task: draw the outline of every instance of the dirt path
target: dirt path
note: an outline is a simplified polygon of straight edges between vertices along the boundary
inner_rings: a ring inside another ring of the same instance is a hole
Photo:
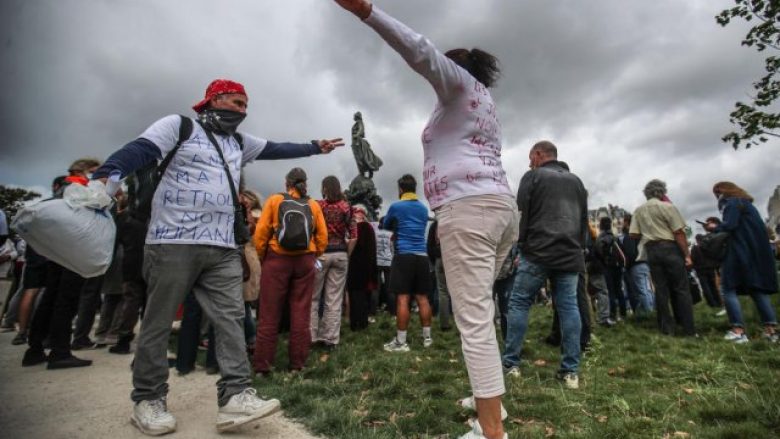
[[[27,346],[11,346],[14,333],[1,333],[0,338],[0,402],[0,436],[11,439],[64,438],[98,438],[121,439],[146,437],[129,423],[132,407],[129,395],[131,388],[131,375],[129,366],[133,356],[113,355],[104,350],[80,351],[77,356],[95,361],[92,366],[85,368],[48,371],[44,365],[26,368],[21,367],[21,358]],[[165,437],[196,438],[316,439],[301,426],[278,414],[250,424],[235,432],[219,435],[215,430],[216,408],[216,376],[207,375],[201,369],[184,377],[171,373],[170,381],[169,408],[177,419],[178,431]],[[0,280],[0,298],[5,299],[8,283]]]

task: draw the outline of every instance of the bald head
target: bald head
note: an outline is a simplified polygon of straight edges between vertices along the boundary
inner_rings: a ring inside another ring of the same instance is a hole
[[[537,142],[531,149],[529,153],[530,167],[531,169],[535,169],[550,161],[557,160],[557,147],[550,141],[542,140],[544,141]]]

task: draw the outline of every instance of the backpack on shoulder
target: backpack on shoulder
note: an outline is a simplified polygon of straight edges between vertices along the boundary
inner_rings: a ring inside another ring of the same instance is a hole
[[[597,246],[600,258],[606,267],[624,267],[626,260],[616,241],[614,236],[610,234],[605,234],[597,238]]]
[[[279,226],[276,232],[277,240],[282,248],[292,251],[307,250],[310,243],[314,227],[312,210],[309,204],[309,198],[305,197],[298,199],[294,198],[287,193],[280,193],[284,198],[280,204],[278,210],[278,220]]]
[[[193,131],[193,121],[188,117],[180,115],[181,120],[177,142],[175,146],[164,158],[161,162],[153,161],[132,173],[128,178],[128,211],[133,218],[147,224],[151,217],[152,201],[158,186],[168,166],[183,142],[189,139]],[[238,132],[233,135],[243,151],[243,139]]]
[[[147,224],[151,217],[152,201],[157,188],[164,173],[179,148],[184,141],[188,140],[192,133],[193,127],[192,119],[180,115],[181,121],[178,138],[176,145],[165,157],[159,164],[156,160],[137,170],[128,177],[128,211],[133,218]]]
[[[698,244],[701,251],[704,256],[719,262],[722,262],[727,253],[730,239],[730,235],[729,232],[715,232],[713,233],[709,233],[703,236],[699,244]]]

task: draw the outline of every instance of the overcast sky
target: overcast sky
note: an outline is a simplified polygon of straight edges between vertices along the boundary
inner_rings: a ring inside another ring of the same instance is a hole
[[[209,81],[222,76],[245,83],[249,98],[249,115],[240,129],[278,142],[341,136],[349,143],[353,112],[362,110],[368,139],[385,164],[374,178],[386,205],[397,198],[395,180],[406,172],[421,177],[422,153],[420,134],[436,100],[430,85],[417,75],[369,28],[328,0],[225,1],[179,0],[5,0],[0,2],[1,104],[0,183],[45,189],[54,176],[62,174],[72,160],[84,156],[103,158],[140,134],[153,121],[168,114],[192,114],[191,105],[200,100]],[[651,177],[667,180],[670,196],[690,222],[717,213],[710,189],[717,180],[732,180],[752,193],[764,216],[768,198],[780,181],[780,147],[776,141],[748,150],[735,151],[719,139],[732,128],[727,119],[734,102],[750,94],[750,83],[763,73],[762,56],[739,44],[748,27],[741,22],[722,29],[713,17],[734,3],[729,0],[657,0],[650,2],[615,0],[394,0],[377,0],[375,4],[429,38],[441,49],[477,46],[495,54],[501,61],[503,76],[493,91],[504,133],[503,162],[514,191],[528,165],[527,150],[538,140],[549,139],[559,146],[559,158],[567,162],[589,190],[591,208],[613,203],[632,210],[643,202],[642,187]],[[294,165],[306,168],[315,195],[322,177],[334,173],[345,187],[358,172],[348,146],[330,155],[285,162],[257,162],[246,167],[247,184],[265,194],[282,190],[284,174]]]

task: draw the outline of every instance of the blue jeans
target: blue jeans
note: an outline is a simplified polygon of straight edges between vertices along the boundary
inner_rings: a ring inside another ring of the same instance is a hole
[[[648,264],[644,262],[639,262],[625,270],[625,281],[629,296],[629,300],[633,309],[637,316],[652,313],[654,306],[654,300],[652,292],[650,288],[650,269]]]
[[[562,336],[561,343],[562,357],[559,372],[577,372],[580,358],[580,344],[581,324],[577,300],[577,293],[578,273],[550,270],[543,266],[534,263],[521,256],[520,266],[513,286],[509,302],[507,339],[502,362],[505,368],[519,366],[522,346],[528,325],[529,313],[535,297],[547,278],[551,279],[553,296],[559,315]]]
[[[725,302],[725,306],[730,323],[732,327],[744,328],[744,323],[740,303],[736,291],[723,288],[722,293]],[[758,310],[761,320],[764,325],[776,325],[777,321],[775,311],[771,302],[769,294],[751,292],[751,296]]]

